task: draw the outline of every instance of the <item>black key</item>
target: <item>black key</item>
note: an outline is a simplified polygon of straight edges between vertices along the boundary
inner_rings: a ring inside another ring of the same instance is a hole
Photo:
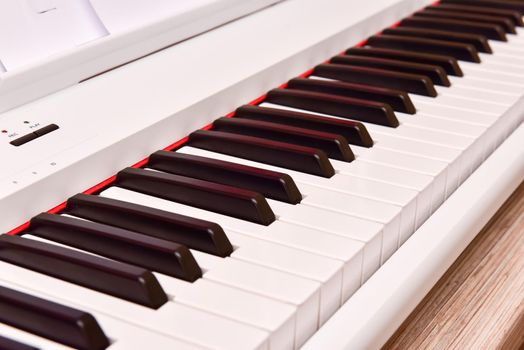
[[[447,4],[439,3],[438,6],[429,6],[426,8],[437,8],[441,11],[446,11],[454,13],[465,13],[480,14],[495,15],[507,18],[511,20],[516,26],[524,26],[522,15],[518,11],[510,10],[498,9],[490,7],[471,6],[455,4]]]
[[[273,89],[267,93],[266,101],[272,103],[326,114],[336,116],[392,127],[397,127],[399,123],[392,108],[388,105],[384,103],[344,97],[337,95],[290,89]],[[347,67],[341,65],[328,65],[331,66],[336,66]]]
[[[199,130],[189,135],[189,145],[195,147],[260,162],[324,177],[330,177],[335,174],[334,170],[326,154],[322,151],[314,148],[294,145],[292,144],[274,141],[248,136],[216,131],[207,131]]]
[[[37,350],[39,349],[29,345],[28,345],[0,336],[0,349],[5,350]]]
[[[411,114],[415,114],[416,110],[408,94],[402,91],[393,89],[381,88],[373,86],[360,84],[355,84],[337,81],[332,81],[316,79],[296,78],[289,81],[287,85],[287,89],[293,89],[310,91],[336,95],[347,97],[380,102],[390,105],[394,110],[405,113]]]
[[[393,35],[377,35],[368,39],[368,45],[374,47],[419,52],[448,55],[454,57],[459,60],[480,63],[480,58],[477,51],[473,45],[440,40],[416,38]]]
[[[483,23],[472,21],[435,18],[431,18],[420,16],[415,15],[415,16],[407,18],[401,21],[400,25],[410,27],[419,27],[429,29],[445,30],[455,32],[479,34],[486,36],[489,39],[500,41],[507,41],[506,34],[504,28],[498,25],[494,24]]]
[[[448,79],[446,72],[440,66],[416,63],[390,59],[357,56],[347,55],[334,56],[331,60],[332,63],[337,64],[344,64],[356,66],[361,66],[388,70],[400,72],[424,75],[430,78],[435,85],[440,85],[448,87],[451,85]]]
[[[437,65],[443,68],[448,75],[459,76],[463,76],[463,73],[460,68],[457,59],[451,56],[447,56],[435,54],[430,54],[417,52],[380,48],[376,48],[367,47],[363,48],[351,48],[346,51],[347,54],[364,56],[367,57],[376,57],[387,58],[419,63]]]
[[[343,136],[335,134],[291,126],[283,125],[276,123],[238,118],[220,118],[213,123],[215,131],[216,130],[263,138],[276,141],[280,141],[303,146],[317,148],[322,150],[331,158],[347,162],[352,162],[355,158],[353,153],[349,147],[348,142]]]
[[[451,13],[447,11],[441,11],[436,7],[434,8],[426,9],[422,11],[416,13],[416,16],[420,16],[424,17],[449,19],[470,21],[475,22],[491,24],[495,24],[501,26],[507,33],[516,34],[515,24],[509,19],[491,14],[492,15],[480,14],[474,14],[470,13],[458,12]]]
[[[260,193],[267,197],[289,203],[294,204],[300,203],[302,197],[294,181],[289,175],[282,173],[253,167],[215,159],[182,153],[162,151],[157,151],[149,157],[148,167],[154,169],[174,174],[206,180],[247,189]]]
[[[188,177],[134,168],[126,168],[117,174],[117,186],[180,203],[230,216],[265,225],[271,224],[276,218],[265,198],[257,192]]]
[[[310,114],[278,109],[248,105],[238,108],[235,112],[235,117],[256,120],[265,121],[315,130],[342,135],[352,144],[368,148],[373,146],[373,141],[364,125],[361,123],[353,121],[321,116]]]
[[[70,347],[82,350],[105,350],[110,345],[106,336],[96,320],[91,314],[11,289],[0,286],[0,322]],[[2,345],[0,340],[0,348],[5,349]]]
[[[394,28],[384,29],[383,34],[425,38],[432,39],[449,41],[469,44],[474,45],[479,52],[488,53],[492,53],[492,50],[486,37],[479,34],[458,33],[454,32],[421,28],[409,27],[398,27]]]
[[[43,213],[31,219],[29,233],[33,235],[96,254],[142,267],[191,282],[202,276],[201,270],[188,248],[179,244],[107,225],[62,216]]]
[[[501,9],[518,11],[524,17],[524,3],[520,1],[505,0],[440,0],[444,4],[457,4],[470,6],[475,7],[479,6],[486,7],[491,7],[495,9]]]
[[[86,219],[122,228],[184,245],[194,249],[223,257],[230,255],[233,250],[232,246],[221,227],[217,224],[202,220],[127,202],[90,195],[78,194],[68,199],[66,213]]]
[[[82,286],[155,309],[167,302],[167,297],[153,274],[148,270],[69,249],[16,236],[2,235],[0,239],[0,260]]]
[[[314,67],[313,75],[353,83],[367,84],[376,86],[401,90],[421,95],[436,97],[437,93],[431,80],[428,76],[408,73],[394,72],[381,69],[335,64],[322,64]]]

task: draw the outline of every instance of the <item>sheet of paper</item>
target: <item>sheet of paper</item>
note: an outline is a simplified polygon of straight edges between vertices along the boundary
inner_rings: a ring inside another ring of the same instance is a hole
[[[220,2],[226,3],[229,1],[219,0],[91,0],[92,5],[99,17],[110,33],[118,33],[141,27],[150,23],[154,23],[166,18],[189,12],[196,9]]]
[[[0,0],[0,60],[7,71],[13,70],[39,61],[59,52],[85,43],[107,35],[108,31],[98,17],[89,0]]]

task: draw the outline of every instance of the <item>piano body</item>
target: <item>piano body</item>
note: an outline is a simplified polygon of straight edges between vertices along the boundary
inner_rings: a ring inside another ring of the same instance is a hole
[[[0,349],[296,349],[373,349],[384,344],[524,178],[524,32],[522,21],[524,2],[516,0],[385,0],[183,1],[176,5],[171,2],[78,1],[79,8],[61,0],[12,2],[13,12],[30,10],[34,16],[57,15],[58,29],[81,13],[88,13],[90,26],[82,27],[82,40],[49,44],[55,51],[28,51],[24,65],[16,66],[17,51],[4,51],[41,38],[38,31],[17,41],[16,21],[2,13],[4,35],[14,33],[0,55],[0,214],[0,273]]]

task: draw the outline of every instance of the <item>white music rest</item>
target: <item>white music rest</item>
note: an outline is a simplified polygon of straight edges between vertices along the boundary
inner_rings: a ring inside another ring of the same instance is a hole
[[[271,5],[282,0],[185,0],[181,1],[157,0],[2,0],[0,15],[0,112],[8,110],[51,93],[76,84],[83,80],[151,53]]]

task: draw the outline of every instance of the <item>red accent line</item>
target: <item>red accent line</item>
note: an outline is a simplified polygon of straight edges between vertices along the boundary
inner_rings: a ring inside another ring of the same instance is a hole
[[[363,47],[367,44],[368,40],[367,39],[363,41],[362,41],[356,45],[354,46],[357,47]]]
[[[168,151],[172,151],[181,147],[188,142],[189,138],[190,137],[184,137],[184,138],[164,148],[163,150]]]
[[[267,95],[265,94],[256,99],[248,103],[250,105],[257,105],[263,102],[267,97]]]
[[[30,223],[28,222],[25,223],[12,230],[6,233],[9,235],[17,235],[28,229],[30,227]]]
[[[64,210],[67,206],[67,202],[64,202],[59,205],[55,207],[48,211],[48,213],[55,214],[59,213]]]
[[[395,28],[400,26],[401,22],[399,21],[395,23],[391,26],[391,28]]]
[[[200,129],[205,130],[209,130],[213,128],[213,123],[211,123],[207,125]]]
[[[110,185],[116,181],[116,176],[113,176],[109,178],[92,187],[82,193],[86,194],[93,194],[98,192],[106,188]]]
[[[131,166],[133,168],[141,168],[145,166],[146,166],[149,161],[149,157],[146,158],[139,162]]]

